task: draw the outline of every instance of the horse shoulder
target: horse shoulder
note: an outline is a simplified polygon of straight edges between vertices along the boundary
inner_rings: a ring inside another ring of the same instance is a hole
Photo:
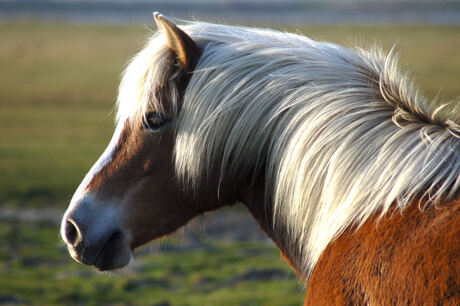
[[[421,304],[456,305],[460,304],[460,279],[458,275],[460,268],[460,199],[452,202],[421,211],[415,202],[402,212],[396,212],[377,221],[378,217],[372,218],[357,230],[349,229],[327,247],[317,264],[309,283],[305,301],[305,305],[334,304]]]

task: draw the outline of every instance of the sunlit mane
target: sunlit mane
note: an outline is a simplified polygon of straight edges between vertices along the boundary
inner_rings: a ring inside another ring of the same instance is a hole
[[[202,49],[202,55],[186,90],[178,120],[175,154],[177,175],[192,186],[198,186],[210,168],[217,167],[226,178],[235,180],[260,175],[265,177],[267,197],[273,207],[275,233],[298,253],[292,255],[299,260],[306,279],[326,246],[347,227],[361,224],[374,213],[386,213],[395,202],[401,210],[414,199],[424,199],[431,203],[454,195],[460,185],[460,132],[457,103],[440,106],[425,100],[412,86],[406,77],[398,72],[395,59],[376,50],[349,49],[333,44],[314,41],[302,36],[266,30],[199,23],[193,23],[182,27]],[[155,102],[154,89],[161,80],[165,52],[164,39],[161,35],[153,38],[127,69],[120,89],[118,121],[135,118],[148,105]],[[179,103],[173,95],[171,103]]]

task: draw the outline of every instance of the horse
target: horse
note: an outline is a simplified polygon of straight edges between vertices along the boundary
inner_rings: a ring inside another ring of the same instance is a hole
[[[153,13],[158,30],[125,69],[119,89],[115,132],[107,148],[85,177],[76,191],[62,220],[61,233],[71,255],[77,261],[103,271],[121,268],[133,262],[133,250],[148,242],[173,232],[198,215],[241,202],[274,242],[306,287],[305,304],[460,304],[460,198],[460,132],[459,103],[435,103],[420,94],[407,75],[401,72],[393,52],[386,54],[377,48],[365,49],[315,41],[301,35],[262,29],[194,22],[179,25],[161,14]]]

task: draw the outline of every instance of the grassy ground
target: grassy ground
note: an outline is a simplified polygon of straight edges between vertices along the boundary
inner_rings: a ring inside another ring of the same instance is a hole
[[[85,173],[105,148],[113,131],[112,111],[120,74],[128,58],[141,47],[149,30],[141,26],[102,26],[55,24],[15,24],[0,24],[0,206],[21,207],[46,207],[65,208],[68,200]],[[12,221],[0,221],[0,303],[69,304],[188,304],[199,305],[248,304],[281,305],[300,304],[303,294],[294,275],[282,261],[274,247],[264,244],[225,243],[215,244],[203,243],[202,248],[185,249],[173,246],[160,253],[141,253],[132,272],[122,277],[110,277],[93,272],[90,268],[72,263],[64,248],[59,243],[57,225],[49,223],[20,223]],[[413,71],[427,96],[439,95],[443,99],[453,99],[460,95],[460,55],[460,27],[397,26],[383,27],[330,26],[326,27],[307,26],[299,30],[315,39],[332,41],[348,45],[378,43],[388,50],[396,43],[404,67]]]
[[[112,108],[116,93],[119,76],[127,59],[141,46],[142,37],[146,32],[142,28],[130,27],[101,27],[41,24],[1,24],[0,29],[0,60],[2,72],[0,76],[0,174],[0,202],[16,205],[41,206],[57,205],[64,207],[73,190],[91,164],[103,150],[109,139],[112,132]]]
[[[0,248],[0,303],[14,304],[13,303],[42,305],[63,304],[98,304],[173,305],[300,305],[303,295],[303,291],[295,275],[280,258],[279,253],[272,246],[265,243],[203,243],[198,247],[187,248],[170,241],[164,243],[160,251],[145,250],[136,255],[136,263],[132,268],[121,275],[108,275],[96,272],[92,268],[72,262],[64,246],[57,244],[56,224],[42,223],[19,224],[15,222],[0,222],[0,240],[3,244]]]

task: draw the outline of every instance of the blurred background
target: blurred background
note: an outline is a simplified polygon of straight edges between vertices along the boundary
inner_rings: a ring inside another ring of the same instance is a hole
[[[216,212],[195,220],[173,237],[152,243],[137,252],[135,265],[118,275],[108,275],[76,263],[69,256],[59,237],[59,222],[71,196],[83,177],[108,144],[113,131],[113,108],[121,73],[128,59],[141,49],[146,39],[155,28],[151,13],[155,10],[174,18],[273,28],[301,33],[317,40],[331,41],[348,46],[371,46],[376,44],[388,51],[394,44],[400,56],[402,68],[411,72],[425,95],[443,101],[460,97],[460,1],[387,0],[235,1],[229,0],[161,1],[95,0],[26,1],[0,0],[0,304],[102,304],[177,305],[299,305],[303,301],[304,289],[272,243],[264,235],[242,207],[238,206]]]

